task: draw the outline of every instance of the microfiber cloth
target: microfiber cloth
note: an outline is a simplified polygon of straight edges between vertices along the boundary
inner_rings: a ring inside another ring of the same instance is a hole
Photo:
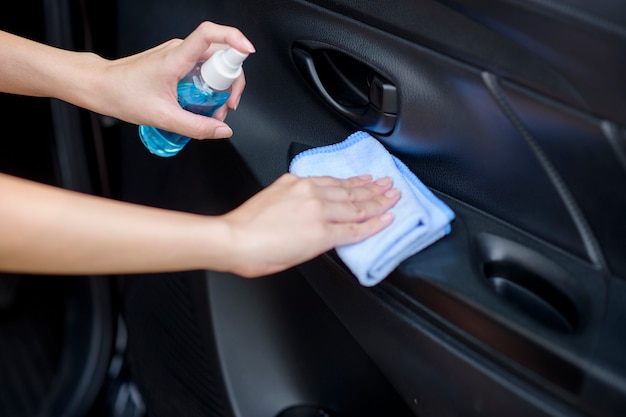
[[[291,161],[289,171],[295,175],[302,177],[315,176],[331,176],[339,178],[346,178],[367,173],[376,178],[387,176],[391,178],[395,187],[400,191],[401,197],[397,204],[390,210],[394,215],[394,221],[385,229],[361,242],[337,247],[336,251],[338,255],[363,286],[373,286],[379,283],[397,267],[402,261],[430,245],[450,232],[450,224],[455,215],[449,207],[432,193],[404,163],[389,153],[383,145],[366,132],[357,131],[341,142],[326,146],[309,149],[298,154]]]

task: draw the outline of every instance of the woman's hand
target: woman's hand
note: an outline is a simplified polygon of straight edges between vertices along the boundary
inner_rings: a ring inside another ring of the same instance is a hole
[[[253,277],[273,273],[301,263],[338,246],[360,241],[378,232],[391,223],[394,217],[387,212],[400,198],[399,192],[393,188],[389,178],[379,179],[373,182],[370,176],[341,179],[326,177],[301,178],[286,173],[274,183],[233,211],[222,217],[230,226],[233,238],[230,242],[236,256],[231,265],[226,265],[227,270],[246,277]]]
[[[245,53],[254,53],[254,47],[250,42],[238,29],[209,22],[204,22],[184,40],[175,39],[143,52],[121,59],[110,61],[103,67],[101,88],[104,94],[98,99],[104,99],[101,104],[91,107],[102,107],[101,112],[132,123],[153,126],[197,139],[230,137],[233,132],[224,121],[228,108],[236,110],[245,85],[245,78],[243,74],[233,83],[231,96],[225,106],[217,111],[213,118],[198,115],[182,109],[177,102],[177,83],[194,68],[197,62],[205,60],[217,50],[231,46]]]

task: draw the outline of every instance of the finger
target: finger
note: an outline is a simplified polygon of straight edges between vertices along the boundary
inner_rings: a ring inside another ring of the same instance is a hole
[[[227,106],[232,109],[236,110],[238,106],[246,84],[245,74],[242,72],[241,76],[234,81],[232,85],[231,94],[227,102]]]
[[[169,126],[166,130],[172,131],[194,139],[218,139],[231,137],[233,133],[230,127],[222,121],[216,118],[203,116],[190,112],[179,107],[173,107],[169,114]]]
[[[206,51],[201,55],[199,59],[200,61],[204,61],[206,60],[216,52],[219,50],[227,49],[229,46],[228,44],[216,43],[212,43]]]
[[[226,118],[228,113],[228,107],[226,106],[221,106],[215,111],[211,117],[223,122]]]
[[[248,53],[254,53],[255,49],[251,42],[237,29],[233,27],[220,25],[207,21],[200,24],[193,32],[188,35],[177,50],[179,52],[190,60],[197,61],[198,57],[202,57],[213,43],[224,44],[232,46],[241,52]]]
[[[328,186],[320,189],[320,195],[324,198],[331,201],[348,201],[359,202],[366,201],[391,189],[393,183],[387,176],[376,181],[359,185],[357,184],[353,184],[342,186]]]
[[[363,222],[355,223],[342,223],[329,225],[328,230],[329,236],[332,240],[335,247],[359,242],[381,231],[392,223],[394,218],[392,213],[387,212],[378,216],[376,216]]]
[[[331,177],[317,177],[318,185],[323,185],[330,186],[332,185],[342,187],[360,187],[366,184],[372,183],[372,176],[369,174],[364,174],[362,175],[356,176],[343,179]],[[392,184],[392,181],[390,177],[386,176],[387,177],[382,177],[375,180],[374,183],[378,186],[390,188]]]
[[[336,186],[339,187],[343,186],[352,187],[358,187],[372,182],[372,176],[368,174],[364,174],[347,178],[340,178],[329,176],[322,176],[300,177],[291,173],[284,173],[276,182],[292,183],[305,182],[309,182],[316,187]]]
[[[364,175],[355,176],[347,178],[340,178],[329,176],[317,176],[307,177],[307,179],[311,181],[316,185],[322,187],[327,187],[331,186],[340,187],[358,187],[368,183],[372,182],[372,177],[368,174],[362,174]]]
[[[338,223],[362,222],[374,217],[382,214],[387,211],[397,203],[400,198],[400,192],[396,189],[391,189],[381,195],[378,195],[366,201],[358,202],[351,201],[343,202],[326,202],[324,216],[328,221]]]

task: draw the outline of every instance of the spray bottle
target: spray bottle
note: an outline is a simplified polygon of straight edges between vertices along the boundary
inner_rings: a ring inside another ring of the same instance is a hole
[[[182,108],[191,112],[209,117],[228,100],[231,92],[231,85],[238,78],[242,71],[242,64],[248,55],[233,48],[229,48],[215,52],[207,61],[198,63],[191,72],[180,81],[177,88],[178,101]],[[141,125],[139,129],[139,134],[143,143],[150,152],[161,157],[168,157],[176,155],[189,141],[189,137],[155,128],[155,127]]]

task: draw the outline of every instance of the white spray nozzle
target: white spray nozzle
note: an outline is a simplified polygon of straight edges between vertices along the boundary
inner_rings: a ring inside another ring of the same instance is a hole
[[[213,89],[221,91],[228,89],[231,85],[241,74],[243,61],[248,57],[248,53],[243,53],[231,47],[227,49],[217,51],[202,65],[201,72],[204,81]]]

